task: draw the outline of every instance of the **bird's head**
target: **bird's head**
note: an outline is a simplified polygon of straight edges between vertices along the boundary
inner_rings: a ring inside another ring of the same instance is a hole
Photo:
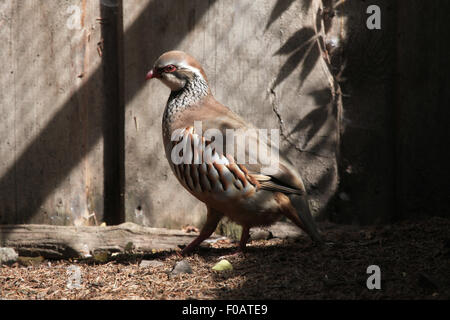
[[[161,81],[173,91],[178,91],[182,89],[191,81],[192,81],[200,76],[206,83],[207,79],[205,73],[200,64],[191,56],[181,51],[171,51],[165,53],[157,59],[152,70],[148,72],[146,79],[150,80],[155,78]]]

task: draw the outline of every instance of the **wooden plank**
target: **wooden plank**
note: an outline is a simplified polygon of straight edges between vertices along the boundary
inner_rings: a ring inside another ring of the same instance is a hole
[[[101,3],[102,31],[102,41],[103,45],[102,56],[103,85],[107,91],[105,98],[105,104],[109,110],[103,114],[104,168],[104,200],[105,221],[108,225],[119,224],[125,221],[123,206],[124,166],[124,121],[123,80],[122,72],[123,64],[123,55],[122,51],[123,47],[122,39],[123,35],[122,2],[117,0],[107,3]]]
[[[448,125],[450,117],[450,78],[448,74],[450,68],[449,49],[450,30],[448,23],[449,1],[438,1],[424,2],[416,1],[398,1],[398,21],[396,87],[396,139],[397,163],[396,178],[398,193],[398,201],[396,215],[397,219],[405,219],[409,217],[437,216],[450,217],[450,198],[448,194],[450,187],[449,157],[445,155],[450,139],[450,131]]]
[[[100,10],[98,3],[84,0],[71,0],[63,3],[56,1],[34,1],[2,2],[0,37],[6,41],[8,51],[1,50],[6,72],[0,76],[4,89],[0,99],[1,111],[8,115],[2,126],[8,133],[1,132],[1,139],[10,142],[7,148],[0,149],[0,158],[4,159],[0,167],[0,188],[1,192],[0,219],[1,223],[44,223],[61,225],[70,224],[89,224],[96,223],[89,216],[95,213],[98,221],[103,219],[103,167],[102,116],[105,110],[104,95],[101,72],[96,72],[101,62],[97,48],[102,36],[99,22]],[[78,17],[79,24],[70,24],[71,19]]]
[[[12,32],[13,24],[13,13],[14,2],[10,1],[2,1],[0,4],[0,43],[2,43],[2,48],[0,51],[0,61],[2,61],[2,73],[0,76],[0,135],[1,141],[0,145],[0,177],[4,177],[8,171],[14,172],[15,150],[15,102],[11,95],[15,90],[14,82],[16,77],[15,70],[15,60],[13,54],[13,36]],[[4,183],[0,184],[0,224],[7,222],[7,218],[3,213],[8,212],[10,216],[13,220],[16,212],[16,194],[15,175],[11,174],[4,178]]]
[[[105,251],[110,253],[117,252],[123,252],[129,249],[131,243],[135,251],[146,253],[153,252],[153,250],[173,250],[177,249],[179,245],[185,245],[191,242],[199,234],[191,233],[186,233],[181,231],[156,228],[147,228],[131,223],[125,223],[117,226],[107,227],[84,227],[62,226],[38,225],[14,225],[0,226],[0,234],[8,234],[8,237],[2,241],[2,246],[14,248],[22,256],[34,256],[39,255],[45,258],[51,258],[55,259],[85,257],[98,251]]]

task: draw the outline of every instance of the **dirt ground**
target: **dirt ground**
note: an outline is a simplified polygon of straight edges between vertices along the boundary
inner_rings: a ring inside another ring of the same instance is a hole
[[[323,246],[314,246],[306,236],[293,240],[270,239],[250,242],[246,255],[230,255],[236,252],[236,244],[228,240],[221,241],[208,248],[204,246],[185,259],[191,266],[193,274],[170,275],[175,263],[182,260],[174,251],[147,255],[138,254],[110,258],[114,260],[102,264],[83,261],[38,261],[28,267],[18,263],[11,266],[0,266],[0,299],[300,299],[450,299],[450,219],[432,218],[427,220],[406,222],[389,226],[362,228],[325,224],[321,226],[329,243]],[[371,265],[379,265],[381,272],[381,290],[368,290],[366,283],[368,277],[367,268]],[[81,272],[80,288],[67,289],[68,271],[71,266],[79,267]],[[224,255],[233,264],[234,270],[220,273],[211,269]],[[139,267],[141,259],[150,260],[154,259],[164,263],[158,267]]]

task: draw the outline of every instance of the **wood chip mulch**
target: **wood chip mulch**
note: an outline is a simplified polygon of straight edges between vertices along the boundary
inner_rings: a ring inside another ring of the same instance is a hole
[[[408,222],[387,226],[360,228],[327,224],[322,225],[328,244],[320,247],[313,245],[306,236],[292,240],[273,239],[249,242],[247,254],[232,255],[236,252],[236,244],[226,240],[200,249],[185,259],[191,266],[193,273],[172,276],[170,272],[178,261],[183,260],[174,252],[151,254],[131,254],[127,257],[111,258],[109,262],[103,264],[84,261],[58,261],[40,260],[27,266],[17,263],[11,266],[0,266],[0,299],[100,299],[400,299],[450,299],[450,219],[431,218],[423,221]],[[381,272],[381,290],[369,290],[366,285],[369,265],[379,265]],[[211,269],[224,255],[233,265],[233,270],[220,273]],[[79,288],[68,288],[68,280],[74,267],[79,269],[81,277]],[[159,267],[139,267],[141,259],[150,260],[154,259],[164,263]]]

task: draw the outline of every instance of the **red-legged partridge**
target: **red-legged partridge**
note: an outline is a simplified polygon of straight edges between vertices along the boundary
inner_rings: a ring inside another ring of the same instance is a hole
[[[257,130],[215,99],[212,94],[204,71],[198,62],[192,57],[182,51],[172,51],[164,54],[156,61],[154,67],[147,75],[147,80],[157,78],[172,90],[164,112],[162,124],[165,151],[171,167],[179,182],[195,197],[207,205],[207,220],[198,237],[182,251],[183,255],[190,252],[213,233],[222,217],[226,216],[243,227],[240,245],[241,250],[245,250],[250,227],[271,225],[282,216],[286,216],[299,227],[308,233],[313,240],[322,242],[310,212],[304,184],[299,174],[286,158],[274,151],[278,151],[270,139],[263,139]],[[248,143],[237,143],[244,140]]]

